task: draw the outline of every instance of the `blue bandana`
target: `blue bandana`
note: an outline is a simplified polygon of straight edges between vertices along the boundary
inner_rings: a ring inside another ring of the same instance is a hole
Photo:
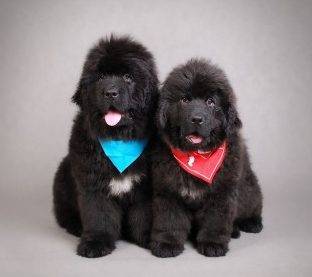
[[[128,167],[136,160],[137,160],[142,153],[147,144],[148,140],[147,139],[139,140],[131,140],[127,141],[119,140],[105,140],[100,138],[98,139],[105,154],[111,161],[121,174],[127,167]]]

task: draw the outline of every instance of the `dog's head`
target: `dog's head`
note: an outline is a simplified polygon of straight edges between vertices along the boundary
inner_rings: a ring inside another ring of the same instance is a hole
[[[96,46],[90,50],[85,63],[80,81],[76,92],[72,99],[80,107],[88,122],[90,129],[95,136],[105,138],[123,139],[142,138],[146,136],[151,129],[151,118],[156,102],[158,80],[152,55],[140,44],[127,37],[123,37],[117,38],[113,36],[105,40],[100,40]]]
[[[183,150],[197,150],[208,151],[220,145],[225,139],[238,130],[241,126],[241,122],[236,111],[234,95],[231,87],[223,71],[216,66],[207,61],[198,59],[194,59],[181,66],[174,69],[165,81],[161,90],[157,116],[158,126],[161,134],[168,143]]]

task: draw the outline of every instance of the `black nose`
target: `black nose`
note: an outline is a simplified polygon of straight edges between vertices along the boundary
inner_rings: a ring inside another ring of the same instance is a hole
[[[203,122],[203,118],[200,116],[194,116],[191,118],[191,122],[194,124],[202,124]]]
[[[114,98],[118,97],[119,94],[117,90],[113,89],[109,90],[108,89],[105,93],[105,97],[110,98]]]

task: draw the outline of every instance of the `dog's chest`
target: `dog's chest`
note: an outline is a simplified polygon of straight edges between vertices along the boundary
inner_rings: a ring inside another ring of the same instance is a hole
[[[112,178],[110,182],[109,181],[109,186],[110,194],[114,196],[120,196],[124,194],[128,193],[132,190],[133,186],[141,180],[141,176],[139,175],[128,175],[118,178]]]
[[[184,177],[181,182],[181,184],[178,190],[178,193],[186,200],[193,200],[197,201],[203,199],[203,198],[208,191],[207,189],[207,185],[200,180],[194,180],[195,177],[184,172],[181,172],[182,176]]]
[[[204,193],[202,190],[200,190],[192,188],[182,187],[184,188],[181,188],[179,192],[180,192],[180,194],[183,198],[187,198],[195,200],[196,199],[201,199]]]

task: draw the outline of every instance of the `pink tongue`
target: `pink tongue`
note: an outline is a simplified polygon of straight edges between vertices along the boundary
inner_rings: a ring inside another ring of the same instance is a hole
[[[118,112],[113,111],[109,111],[104,117],[105,122],[110,126],[114,126],[118,124],[118,123],[121,119],[121,114]]]
[[[201,143],[203,139],[201,138],[203,137],[193,135],[189,135],[188,137],[187,135],[187,139],[189,139],[192,143],[197,144]]]

